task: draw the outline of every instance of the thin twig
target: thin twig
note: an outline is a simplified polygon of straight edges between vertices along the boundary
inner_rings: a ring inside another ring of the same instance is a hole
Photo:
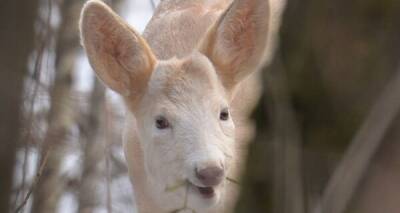
[[[49,41],[53,33],[51,33],[51,26],[50,26],[52,11],[52,1],[48,0],[48,10],[46,18],[46,27],[42,33],[39,37],[43,37],[40,40],[40,44],[37,53],[33,70],[32,79],[37,81],[34,85],[33,92],[31,95],[30,104],[28,119],[30,121],[26,137],[24,141],[29,141],[32,135],[33,117],[34,110],[33,109],[35,100],[36,100],[40,83],[41,66],[42,66],[43,57],[45,50],[48,46]],[[28,192],[25,196],[21,204],[16,208],[15,213],[22,211],[30,197],[41,176],[45,166],[49,154],[49,150],[47,150],[46,154],[40,166],[35,179]],[[23,166],[22,189],[22,191],[25,187],[27,159],[28,151],[28,147],[25,142],[25,149]],[[19,191],[16,196],[16,204],[18,201]]]
[[[155,0],[150,0],[150,2],[152,7],[153,13],[155,9],[157,4],[153,1]]]
[[[110,163],[110,152],[108,148],[105,149],[107,149],[106,166],[106,178],[107,184],[106,182],[107,198],[106,196],[107,204],[107,213],[112,213],[112,202],[111,185],[111,180]]]
[[[189,184],[187,184],[185,194],[184,205],[183,209],[186,209],[187,207],[188,198]]]
[[[49,0],[47,6],[49,7],[48,12],[46,18],[46,27],[43,31],[42,30],[40,35],[38,35],[40,42],[37,52],[37,56],[36,56],[32,74],[30,74],[33,81],[36,81],[34,85],[33,86],[33,92],[28,96],[30,97],[29,104],[29,114],[27,117],[30,122],[28,127],[28,131],[25,138],[24,137],[24,141],[29,141],[30,137],[31,139],[33,124],[35,122],[32,122],[33,118],[34,110],[33,111],[34,104],[37,98],[39,86],[42,86],[42,83],[40,81],[41,71],[44,53],[50,42],[49,41],[54,33],[51,32],[51,26],[50,26],[52,10],[53,5],[52,4],[52,0]],[[49,68],[46,69],[49,70]]]
[[[17,208],[15,211],[15,213],[17,213],[21,211],[24,207],[29,199],[35,188],[35,187],[38,183],[39,182],[42,175],[43,171],[45,167],[46,166],[50,151],[50,148],[48,148],[45,153],[44,157],[37,172],[35,179],[30,188],[23,201]]]
[[[16,207],[19,200],[20,194],[24,192],[26,182],[27,166],[28,150],[28,146],[25,142],[24,144],[24,153],[22,169],[22,181],[20,189],[16,192],[15,200],[14,205],[14,207]]]
[[[106,112],[106,116],[104,116],[105,122],[103,125],[106,125],[105,133],[105,137],[107,141],[105,145],[106,145],[105,152],[106,150],[106,171],[107,191],[107,211],[108,213],[112,213],[112,201],[111,182],[112,182],[111,171],[110,159],[112,154],[111,149],[111,145],[109,141],[112,141],[110,135],[111,126],[109,126],[109,122],[108,122],[110,115],[110,109],[108,108],[105,100],[103,100],[104,107]]]

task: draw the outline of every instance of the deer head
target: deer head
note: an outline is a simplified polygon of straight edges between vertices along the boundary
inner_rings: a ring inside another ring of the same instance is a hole
[[[82,42],[91,64],[97,75],[107,86],[121,95],[134,117],[136,124],[136,130],[132,130],[131,134],[136,134],[143,152],[144,166],[149,187],[153,195],[164,201],[163,205],[170,206],[181,204],[185,193],[189,193],[189,206],[193,209],[201,209],[213,206],[220,201],[224,193],[224,181],[234,155],[235,127],[230,112],[230,106],[235,90],[241,81],[260,66],[266,45],[268,25],[268,0],[235,0],[209,30],[191,53],[184,57],[161,60],[156,57],[144,38],[103,3],[99,1],[90,1],[83,8],[80,25]],[[186,184],[184,188],[170,193],[165,189],[182,181]]]

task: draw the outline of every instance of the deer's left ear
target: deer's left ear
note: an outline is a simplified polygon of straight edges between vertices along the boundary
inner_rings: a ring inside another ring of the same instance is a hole
[[[269,20],[269,5],[268,0],[235,0],[231,5],[208,32],[206,38],[200,44],[199,51],[208,57],[212,61],[225,88],[231,92],[237,84],[252,72],[256,70],[261,65],[264,52],[266,48]]]
[[[132,28],[116,14],[103,2],[99,0],[90,0],[85,5],[82,10],[80,25],[82,43],[85,48],[90,63],[97,75],[108,87],[135,103],[136,105],[144,93],[157,60],[144,38]]]

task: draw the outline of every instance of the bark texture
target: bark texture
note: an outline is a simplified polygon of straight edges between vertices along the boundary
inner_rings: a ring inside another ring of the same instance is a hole
[[[56,40],[55,63],[55,79],[50,93],[51,105],[48,117],[48,129],[41,148],[41,163],[46,163],[37,186],[34,195],[34,200],[32,212],[37,213],[51,213],[56,212],[60,198],[65,189],[66,181],[60,172],[65,155],[65,145],[70,128],[74,124],[76,115],[73,104],[72,96],[73,74],[77,53],[79,46],[78,20],[80,8],[82,7],[83,1],[79,0],[68,0],[59,2],[61,17],[61,21]],[[48,160],[43,162],[44,158]]]

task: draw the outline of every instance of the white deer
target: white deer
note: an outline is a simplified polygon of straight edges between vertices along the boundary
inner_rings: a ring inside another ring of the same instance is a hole
[[[228,175],[234,161],[244,161],[242,155],[236,152],[240,128],[235,129],[234,120],[238,120],[244,113],[237,104],[249,94],[236,97],[237,91],[241,92],[248,89],[238,84],[261,66],[265,54],[269,21],[269,9],[268,0],[183,0],[162,0],[142,36],[99,0],[92,0],[86,3],[82,11],[80,27],[82,41],[91,65],[99,77],[107,86],[121,95],[128,109],[127,121],[124,133],[124,148],[139,213],[160,213],[181,212],[214,213],[229,212],[235,200],[238,186],[229,182]]]

